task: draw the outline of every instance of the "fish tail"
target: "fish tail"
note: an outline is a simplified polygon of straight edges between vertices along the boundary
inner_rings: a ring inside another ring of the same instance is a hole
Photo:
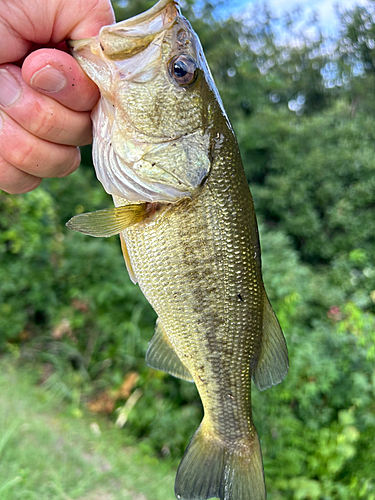
[[[175,494],[178,500],[205,500],[209,498],[216,497],[222,500],[266,500],[266,494],[262,458],[259,440],[255,427],[252,427],[248,437],[234,444],[227,443],[218,437],[207,431],[204,419],[194,435],[183,457],[178,470],[175,485]]]

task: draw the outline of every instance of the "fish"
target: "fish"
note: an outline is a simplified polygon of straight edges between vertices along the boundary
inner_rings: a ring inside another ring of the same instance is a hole
[[[72,229],[98,238],[119,234],[126,266],[132,281],[137,283],[158,316],[155,331],[146,353],[146,362],[151,367],[196,384],[204,408],[204,416],[181,460],[175,480],[176,499],[201,500],[216,497],[222,500],[265,500],[266,492],[260,442],[252,417],[251,400],[251,379],[260,391],[283,381],[289,367],[287,348],[284,336],[266,293],[262,278],[261,255],[257,223],[252,197],[246,179],[236,138],[210,71],[198,37],[182,14],[177,0],[161,0],[150,9],[132,18],[102,28],[96,37],[70,42],[72,53],[85,72],[98,85],[101,95],[93,114],[93,160],[97,177],[114,201],[114,208],[76,215],[66,224]]]

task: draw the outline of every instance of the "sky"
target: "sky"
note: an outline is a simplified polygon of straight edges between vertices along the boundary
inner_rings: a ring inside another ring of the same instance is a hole
[[[293,10],[299,4],[307,15],[311,14],[315,11],[318,15],[321,22],[320,23],[325,34],[334,35],[338,28],[335,13],[334,5],[339,3],[340,9],[351,8],[357,5],[365,5],[367,0],[284,0],[267,0],[268,5],[269,5],[274,13],[278,16],[284,12]],[[248,6],[251,10],[255,4],[260,3],[258,0],[234,0],[232,5],[236,5],[238,11],[243,12]]]

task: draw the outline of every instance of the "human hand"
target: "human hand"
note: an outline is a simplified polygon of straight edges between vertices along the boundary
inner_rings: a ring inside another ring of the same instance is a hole
[[[24,193],[35,189],[45,177],[64,177],[76,170],[80,162],[79,146],[91,143],[91,127],[90,112],[98,100],[99,94],[97,87],[82,71],[72,56],[64,51],[64,40],[93,37],[97,34],[101,26],[114,23],[114,14],[109,0],[34,0],[0,0],[0,106],[0,189],[10,193]]]

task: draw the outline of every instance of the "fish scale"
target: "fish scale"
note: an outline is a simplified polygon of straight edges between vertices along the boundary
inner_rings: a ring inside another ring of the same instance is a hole
[[[266,500],[261,450],[251,411],[251,378],[261,391],[282,381],[288,370],[287,348],[280,326],[269,302],[263,285],[257,224],[251,195],[246,180],[236,139],[213,81],[198,38],[187,21],[181,16],[176,0],[161,0],[152,9],[136,17],[102,29],[97,37],[72,43],[74,56],[87,74],[99,86],[101,97],[92,116],[94,124],[94,163],[97,175],[106,190],[113,196],[115,208],[76,216],[67,225],[86,234],[106,237],[120,233],[123,253],[131,279],[138,284],[159,317],[146,354],[146,361],[150,366],[196,384],[204,409],[204,417],[185,452],[177,472],[175,494],[180,500],[205,500],[214,496],[224,500]]]
[[[247,434],[251,419],[249,366],[251,358],[259,356],[261,337],[252,333],[261,331],[262,309],[258,307],[262,297],[262,291],[259,254],[254,257],[254,243],[250,226],[252,222],[252,200],[244,176],[237,171],[236,151],[231,154],[226,148],[226,156],[217,160],[201,195],[191,202],[187,202],[188,210],[182,211],[180,207],[170,209],[152,225],[133,226],[123,232],[134,271],[142,290],[159,317],[165,332],[186,366],[193,375],[202,399],[202,403],[216,433],[231,440],[233,435],[238,437],[240,428]],[[246,383],[240,386],[230,376],[239,372],[245,374]],[[233,209],[236,205],[245,207],[233,215]],[[211,377],[211,371],[220,372],[218,377]],[[202,259],[201,248],[205,250],[206,258]],[[242,291],[243,303],[237,296]],[[223,351],[228,352],[228,356],[223,356]],[[201,366],[206,366],[203,374]],[[228,392],[234,399],[228,398]],[[214,366],[221,368],[214,371]]]

